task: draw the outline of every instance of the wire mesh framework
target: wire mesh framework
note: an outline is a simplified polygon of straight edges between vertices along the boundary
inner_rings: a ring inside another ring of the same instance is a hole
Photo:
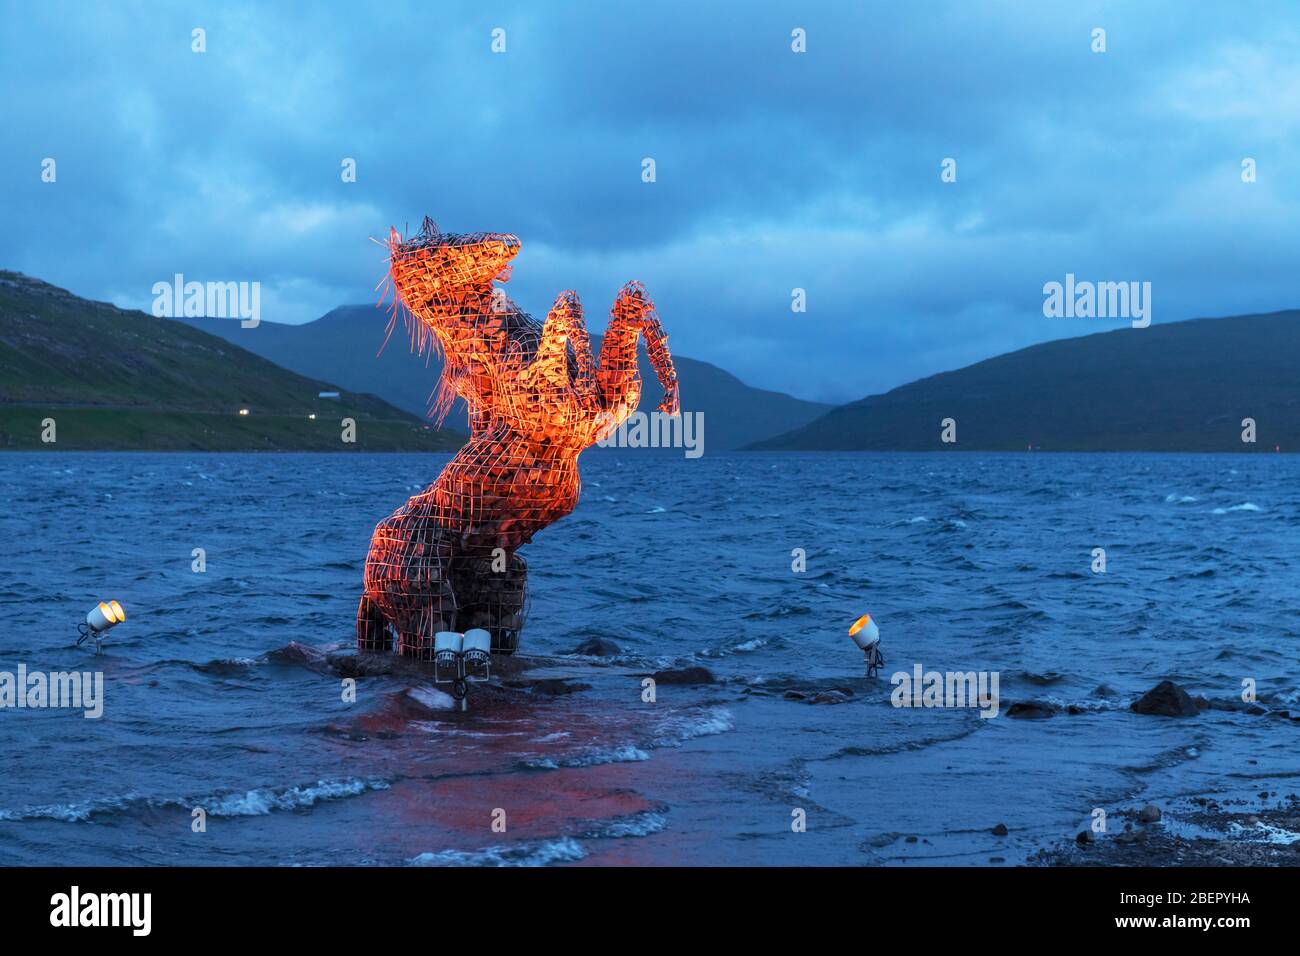
[[[431,485],[377,525],[371,541],[357,621],[358,649],[390,652],[395,631],[401,654],[431,661],[435,632],[483,627],[491,633],[493,652],[510,653],[517,649],[527,605],[527,565],[516,550],[541,529],[573,511],[579,496],[578,455],[614,430],[638,407],[642,388],[636,360],[638,337],[645,339],[650,362],[665,393],[659,411],[679,414],[678,385],[666,337],[652,302],[640,282],[629,282],[616,297],[598,360],[593,355],[578,296],[572,290],[560,293],[543,324],[521,310],[493,283],[506,281],[520,240],[504,233],[442,234],[427,216],[420,232],[408,240],[393,230],[387,243],[394,298],[389,334],[402,315],[414,350],[442,352],[444,373],[431,409],[441,423],[458,394],[468,403],[470,438]]]

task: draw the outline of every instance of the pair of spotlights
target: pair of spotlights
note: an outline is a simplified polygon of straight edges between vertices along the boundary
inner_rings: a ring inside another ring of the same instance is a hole
[[[486,681],[490,678],[491,636],[486,629],[476,628],[463,633],[446,631],[436,632],[434,646],[435,683],[452,683],[453,695],[461,704],[461,709],[465,711],[469,683]]]
[[[95,641],[97,654],[102,648],[101,643],[104,633],[126,620],[126,615],[120,603],[114,600],[107,602],[100,601],[86,616],[85,622],[78,625],[79,636],[78,645],[82,644],[92,637]]]

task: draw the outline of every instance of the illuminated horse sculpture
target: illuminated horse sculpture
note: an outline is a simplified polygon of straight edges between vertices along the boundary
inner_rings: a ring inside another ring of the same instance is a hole
[[[419,234],[407,241],[393,230],[388,243],[396,312],[403,311],[415,350],[431,347],[444,355],[444,371],[434,409],[441,422],[458,394],[469,404],[470,438],[435,481],[375,527],[366,563],[357,623],[358,650],[389,651],[395,630],[401,654],[432,660],[434,634],[443,630],[488,629],[494,652],[512,653],[517,646],[526,604],[526,562],[515,551],[539,530],[571,512],[579,499],[578,454],[622,424],[640,403],[641,382],[636,359],[638,336],[645,337],[649,357],[665,395],[660,411],[679,413],[678,385],[666,338],[652,303],[639,282],[626,284],[615,300],[597,365],[575,292],[561,292],[543,325],[516,307],[492,281],[505,281],[520,244],[515,236],[499,234],[442,235],[427,217]]]

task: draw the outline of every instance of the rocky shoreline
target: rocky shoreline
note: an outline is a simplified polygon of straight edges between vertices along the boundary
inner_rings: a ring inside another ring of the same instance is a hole
[[[1127,808],[1111,816],[1109,832],[1080,831],[1073,840],[1040,850],[1026,861],[1031,865],[1102,866],[1269,866],[1300,865],[1300,795],[1261,790],[1253,800],[1199,796],[1180,801],[1164,809],[1153,804]],[[1183,719],[1192,718],[1207,710],[1231,711],[1294,721],[1300,718],[1286,709],[1269,709],[1258,701],[1213,700],[1191,695],[1171,681],[1165,680],[1131,703],[1127,709],[1137,714]],[[1032,700],[1014,703],[1005,711],[1009,718],[1048,719],[1060,710],[1045,701]],[[1112,700],[1118,695],[1103,686],[1093,693],[1098,698]],[[1083,713],[1079,707],[1067,707],[1067,714]],[[1115,831],[1115,822],[1122,822],[1122,829]]]
[[[1111,833],[1080,832],[1073,841],[1039,851],[1027,861],[1031,865],[1068,866],[1300,866],[1300,797],[1295,792],[1281,795],[1273,791],[1261,791],[1256,800],[1218,800],[1208,797],[1195,797],[1163,811],[1152,805],[1121,811],[1122,829],[1114,830],[1115,816],[1111,816]]]
[[[1201,796],[1171,800],[1165,805],[1133,805],[1112,811],[1101,827],[1086,829],[1021,858],[1027,866],[1300,866],[1300,793],[1263,790],[1249,797]],[[586,660],[525,656],[493,657],[493,681],[474,686],[475,709],[520,703],[527,698],[554,698],[592,689],[587,680],[653,677],[658,684],[715,685],[719,680],[703,666],[647,672],[602,660],[618,653],[611,641],[609,647],[583,646],[577,650]],[[391,693],[383,713],[418,719],[436,718],[451,709],[452,699],[429,683],[430,666],[391,654],[357,654],[349,648],[315,648],[294,642],[269,655],[272,660],[342,677],[394,677],[415,682],[404,690]],[[1093,693],[1099,700],[1141,714],[1189,720],[1208,710],[1236,711],[1293,720],[1300,719],[1285,710],[1268,708],[1256,702],[1214,701],[1190,695],[1168,680],[1126,705],[1104,685]],[[746,687],[742,693],[780,698],[796,704],[849,703],[858,696],[845,681],[815,681],[775,682],[760,689]],[[1087,713],[1085,708],[1060,706],[1037,698],[1012,702],[1002,712],[1010,719],[1044,719],[1060,714]],[[348,736],[365,737],[373,727],[333,727]],[[1005,823],[991,828],[995,836],[1007,836]],[[989,863],[1004,863],[1003,857],[991,857]]]

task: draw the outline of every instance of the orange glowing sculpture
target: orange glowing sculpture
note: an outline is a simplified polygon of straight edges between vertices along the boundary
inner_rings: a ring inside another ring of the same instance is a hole
[[[395,310],[405,317],[414,350],[435,349],[444,355],[443,378],[433,407],[441,422],[458,394],[468,403],[470,438],[431,485],[377,525],[371,540],[357,620],[358,650],[390,652],[395,631],[401,654],[431,660],[435,632],[482,627],[491,632],[493,652],[512,653],[517,646],[526,606],[526,563],[516,550],[542,528],[573,511],[579,497],[578,454],[622,424],[640,403],[641,381],[636,361],[638,336],[645,337],[649,358],[665,394],[660,411],[678,415],[679,399],[675,370],[655,307],[639,282],[628,283],[616,297],[597,364],[575,292],[561,292],[543,325],[516,307],[493,282],[508,280],[510,262],[521,246],[516,236],[500,234],[443,235],[426,216],[421,232],[408,241],[392,230],[388,244]]]

